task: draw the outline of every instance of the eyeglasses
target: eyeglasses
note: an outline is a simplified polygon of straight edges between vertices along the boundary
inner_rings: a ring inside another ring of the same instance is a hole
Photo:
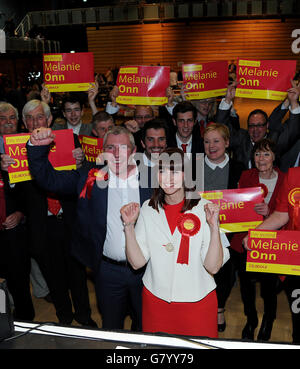
[[[261,128],[262,128],[267,125],[267,122],[263,123],[255,124],[248,124],[248,129]]]

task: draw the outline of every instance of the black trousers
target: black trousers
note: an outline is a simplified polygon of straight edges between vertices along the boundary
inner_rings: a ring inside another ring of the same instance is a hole
[[[35,314],[31,296],[30,285],[30,268],[31,268],[26,229],[23,225],[19,225],[11,230],[0,231],[0,277],[6,279],[7,283],[8,289],[12,296],[14,301],[14,318],[17,320],[24,320],[33,321]]]
[[[115,265],[103,260],[102,261],[100,267],[95,276],[95,285],[97,301],[100,312],[102,316],[102,328],[107,329],[123,329],[126,315],[130,314],[133,322],[131,329],[137,331],[142,331],[142,287],[143,289],[142,277],[145,270],[134,271],[129,265]]]
[[[256,283],[260,282],[260,288],[261,296],[264,302],[264,315],[271,320],[276,319],[277,305],[277,293],[280,282],[278,274],[266,273],[246,272],[246,264],[247,252],[239,253],[233,250],[232,251],[232,257],[239,274],[241,295],[244,306],[244,313],[249,320],[255,321],[257,320],[256,301]]]
[[[61,324],[70,324],[74,319],[81,324],[85,324],[91,316],[91,312],[87,284],[86,268],[73,257],[70,252],[70,235],[67,231],[63,220],[53,216],[47,216],[47,241],[44,245],[40,245],[40,249],[35,251],[33,255],[38,263],[48,286],[56,311],[57,318]]]
[[[221,268],[218,273],[215,274],[214,277],[216,284],[216,291],[218,302],[218,308],[221,309],[225,308],[225,305],[227,300],[229,296],[235,281],[235,267],[231,255],[232,252],[230,247],[229,246],[230,258]]]

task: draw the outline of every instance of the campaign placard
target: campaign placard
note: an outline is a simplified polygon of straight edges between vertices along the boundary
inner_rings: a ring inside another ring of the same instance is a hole
[[[78,137],[82,147],[82,149],[85,154],[86,160],[90,162],[96,162],[96,158],[103,152],[103,138],[94,137],[83,135],[79,135]]]
[[[277,231],[269,230],[248,230],[248,247],[252,250],[247,252],[247,260],[246,271],[261,272],[283,274],[300,275],[300,231],[287,231],[281,230]]]
[[[182,65],[182,71],[185,95],[188,100],[202,99],[220,96],[225,95],[228,83],[228,61],[215,61],[217,62],[212,62],[197,64],[186,64]]]
[[[235,96],[247,98],[255,98],[273,100],[283,100],[287,95],[287,91],[291,86],[291,79],[293,79],[296,71],[296,60],[260,60],[238,59],[237,66],[237,81],[239,81]]]
[[[94,62],[93,53],[89,52],[85,52],[81,53],[65,53],[43,54],[43,67],[45,87],[51,92],[83,91],[87,91],[94,83]]]
[[[261,187],[252,187],[248,188],[244,188],[231,190],[221,190],[200,192],[200,196],[219,205],[220,209],[219,218],[221,231],[226,232],[245,232],[249,229],[254,228],[263,222],[263,217],[254,211],[254,204],[263,202],[263,195]]]
[[[9,166],[8,169],[9,179],[11,183],[15,183],[24,181],[31,180],[32,176],[29,170],[28,163],[26,144],[30,138],[30,134],[26,133],[22,134],[4,135],[4,143],[5,153],[10,156],[15,160],[15,163]],[[74,148],[74,139],[72,130],[66,129],[68,130],[59,130],[55,131],[55,140],[51,146],[48,158],[55,169],[60,170],[67,170],[76,169],[76,161],[73,156],[72,151]]]
[[[170,67],[162,66],[124,66],[119,69],[117,80],[117,85],[119,89],[119,95],[116,100],[118,103],[126,105],[132,104],[135,105],[162,105],[167,103],[166,90],[169,86],[170,74]]]

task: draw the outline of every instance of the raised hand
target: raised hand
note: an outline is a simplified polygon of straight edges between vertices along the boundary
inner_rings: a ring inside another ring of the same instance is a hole
[[[110,92],[110,97],[112,104],[112,106],[116,106],[117,105],[116,98],[118,97],[119,93],[119,91],[118,86],[114,86],[112,90]]]
[[[131,223],[134,224],[138,218],[140,206],[138,203],[136,203],[132,202],[128,204],[123,206],[120,210],[121,216],[124,223],[127,224]]]
[[[140,128],[138,123],[134,120],[129,120],[124,123],[125,127],[132,133],[136,133]]]
[[[206,220],[209,226],[212,227],[219,226],[219,213],[220,207],[216,204],[212,203],[208,203],[204,205],[204,209],[206,216]]]
[[[235,96],[236,90],[236,88],[239,83],[238,81],[234,81],[228,85],[225,98],[225,100],[229,105],[232,102]]]
[[[48,128],[40,127],[42,128],[35,129],[31,134],[30,139],[30,143],[35,146],[40,146],[47,145],[51,144],[54,140],[55,139],[55,135],[51,129],[52,128]]]
[[[51,99],[51,94],[47,87],[46,89],[44,82],[42,85],[41,96],[42,101],[48,104],[50,103]]]
[[[76,161],[76,165],[78,169],[82,164],[85,158],[85,155],[82,149],[80,148],[75,148],[72,152],[72,154]]]

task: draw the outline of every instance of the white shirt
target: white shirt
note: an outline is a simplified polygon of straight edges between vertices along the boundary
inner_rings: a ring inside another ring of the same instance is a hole
[[[178,136],[176,132],[176,137],[177,147],[183,150],[182,146],[180,145],[185,144],[189,145],[186,148],[186,153],[191,153],[192,145],[192,134],[190,138],[187,142],[182,142]]]
[[[264,179],[260,177],[259,178],[259,182],[263,184],[267,187],[268,191],[268,193],[264,200],[267,204],[268,204],[273,194],[277,182],[278,176],[278,174],[275,170],[275,177],[270,179]]]
[[[80,127],[81,129],[82,122],[81,122],[77,125],[75,126],[68,123],[70,122],[67,122],[68,129],[72,129],[74,134],[79,135]]]
[[[120,212],[121,207],[131,202],[135,202],[140,203],[138,172],[137,167],[135,173],[125,179],[122,179],[116,176],[110,171],[109,172],[107,211],[107,229],[106,238],[104,244],[103,254],[112,259],[119,261],[126,261],[124,229]]]
[[[165,213],[160,207],[159,213],[148,205],[149,200],[145,201],[141,209],[140,214],[135,229],[137,242],[147,262],[146,270],[143,278],[143,282],[146,288],[153,294],[159,298],[168,302],[192,302],[199,301],[216,288],[214,277],[208,273],[203,264],[209,247],[210,237],[210,229],[206,221],[204,205],[210,201],[205,199],[201,199],[198,204],[191,210],[184,213],[193,213],[199,218],[201,225],[199,232],[190,238],[189,249],[189,260],[188,264],[181,264],[177,263],[177,259],[182,236],[177,227],[172,235],[171,233]],[[223,252],[223,265],[229,258],[229,252],[226,247],[230,244],[224,234],[222,238],[225,236],[226,242],[222,242]],[[167,251],[166,245],[170,243],[174,246],[172,251]]]
[[[208,157],[206,156],[205,155],[205,160],[204,158],[206,164],[213,170],[214,170],[218,167],[220,167],[222,169],[226,166],[229,161],[229,157],[227,153],[225,153],[225,158],[221,163],[217,163],[217,164],[210,161]]]

